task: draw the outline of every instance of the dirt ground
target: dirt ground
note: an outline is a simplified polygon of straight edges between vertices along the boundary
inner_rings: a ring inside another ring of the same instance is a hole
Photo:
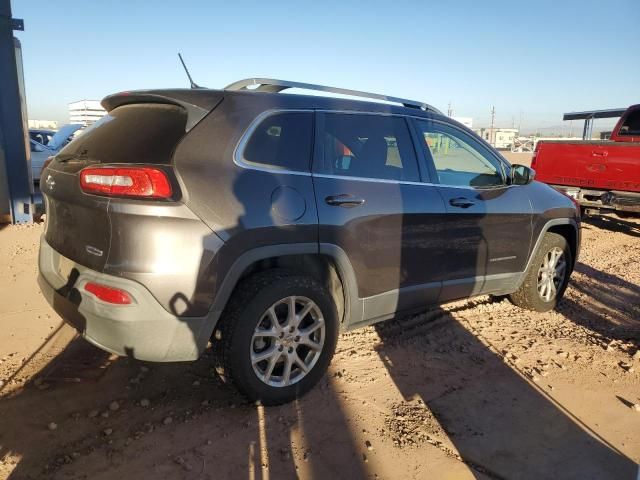
[[[36,281],[37,243],[43,227],[0,227],[0,478],[150,478],[209,479],[354,478],[521,479],[559,478],[636,479],[640,455],[640,393],[640,221],[609,216],[584,223],[582,254],[566,295],[557,312],[539,314],[522,311],[505,302],[482,297],[342,335],[329,372],[316,389],[296,403],[272,409],[251,405],[214,377],[208,355],[191,364],[151,364],[110,356],[78,338],[41,299]]]

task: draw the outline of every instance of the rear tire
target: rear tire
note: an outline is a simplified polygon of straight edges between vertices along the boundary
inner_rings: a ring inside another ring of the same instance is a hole
[[[289,402],[308,392],[323,376],[334,354],[338,336],[338,317],[335,303],[325,288],[313,278],[281,270],[270,270],[253,275],[238,285],[212,337],[215,366],[217,371],[225,381],[232,381],[247,398],[265,405],[276,405]]]
[[[525,274],[524,281],[518,290],[509,296],[510,302],[522,308],[539,312],[545,312],[554,309],[563,296],[567,286],[573,262],[571,250],[565,238],[559,234],[547,232],[544,236],[542,242]]]

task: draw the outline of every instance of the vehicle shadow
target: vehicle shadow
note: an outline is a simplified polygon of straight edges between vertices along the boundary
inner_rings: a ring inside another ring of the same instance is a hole
[[[493,478],[594,478],[605,479],[634,478],[637,468],[634,462],[606,442],[558,404],[542,390],[509,365],[491,346],[483,342],[450,313],[437,308],[422,317],[397,320],[375,327],[383,343],[378,351],[391,377],[407,402],[420,398],[424,405],[410,407],[411,416],[402,415],[405,430],[424,433],[429,442],[448,452],[456,452],[464,462],[481,474]],[[437,422],[419,422],[424,416],[436,418]],[[415,423],[407,418],[418,418]]]
[[[583,228],[590,228],[594,227],[615,232],[623,233],[635,237],[640,237],[640,217],[625,219],[621,218],[614,214],[606,214],[608,215],[587,216],[583,216]]]
[[[636,464],[559,404],[538,385],[526,377],[487,340],[460,321],[456,312],[437,307],[418,317],[406,317],[375,325],[381,341],[377,351],[392,380],[402,395],[404,403],[394,406],[396,430],[406,432],[395,440],[400,447],[409,446],[423,442],[431,444],[468,465],[478,477],[531,479],[548,478],[589,478],[608,479],[633,478],[638,473]],[[479,209],[464,216],[478,231],[464,232],[470,240],[466,264],[476,268],[468,275],[472,278],[483,278],[490,272],[483,249],[483,241],[496,247],[499,239],[485,240],[497,227],[490,223],[497,217],[496,213]],[[456,298],[465,298],[477,293],[473,284],[456,291]],[[403,255],[401,266],[412,260]],[[478,302],[468,302],[469,308],[473,308]],[[450,257],[442,255],[443,262]]]
[[[221,382],[212,370],[209,351],[194,363],[149,364],[129,358],[109,355],[76,336],[62,352],[46,363],[24,388],[0,397],[0,477],[15,479],[50,478],[195,478],[197,473],[199,478],[295,478],[302,475],[308,478],[367,478],[366,468],[329,375],[308,395],[292,404],[267,409],[248,403],[231,388]]]
[[[613,274],[598,270],[583,263],[578,263],[572,277],[569,290],[558,307],[558,311],[573,322],[586,328],[593,332],[596,336],[595,340],[606,345],[613,340],[632,341],[640,344],[640,286],[628,282]]]

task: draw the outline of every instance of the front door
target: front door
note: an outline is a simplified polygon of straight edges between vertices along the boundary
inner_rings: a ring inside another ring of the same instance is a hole
[[[532,209],[525,187],[508,184],[506,171],[510,168],[480,141],[460,128],[443,122],[432,120],[416,120],[419,137],[424,139],[425,152],[446,208],[446,232],[448,239],[444,261],[448,267],[439,301],[461,298],[476,294],[502,290],[517,278],[525,268],[531,240]]]
[[[419,169],[407,119],[396,116],[356,113],[322,113],[318,115],[316,141],[317,152],[314,158],[313,177],[320,226],[319,235],[320,243],[336,245],[346,253],[353,267],[358,286],[358,295],[364,302],[363,320],[378,318],[391,315],[396,311],[428,305],[437,301],[444,270],[438,259],[438,254],[445,246],[442,229],[445,207],[436,188],[422,184]]]

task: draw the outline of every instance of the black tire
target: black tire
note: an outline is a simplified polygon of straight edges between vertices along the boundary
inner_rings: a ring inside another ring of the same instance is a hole
[[[339,327],[337,310],[332,297],[320,283],[311,277],[281,270],[270,270],[253,275],[238,285],[212,337],[214,359],[216,370],[225,382],[233,382],[240,392],[250,400],[259,402],[264,405],[276,405],[286,403],[300,397],[310,390],[322,377],[326,371],[335,351]],[[261,380],[255,371],[251,359],[254,331],[268,309],[277,302],[290,296],[305,297],[313,302],[319,309],[324,320],[324,342],[317,360],[305,375],[297,382],[287,386],[271,386]]]
[[[545,312],[554,309],[563,296],[567,286],[573,263],[572,254],[571,250],[565,238],[558,234],[546,232],[540,245],[525,275],[524,281],[517,291],[509,295],[510,301],[515,305],[525,309],[540,312]],[[539,272],[547,255],[556,248],[562,250],[566,264],[564,277],[557,288],[554,296],[548,300],[543,299],[538,289]]]

